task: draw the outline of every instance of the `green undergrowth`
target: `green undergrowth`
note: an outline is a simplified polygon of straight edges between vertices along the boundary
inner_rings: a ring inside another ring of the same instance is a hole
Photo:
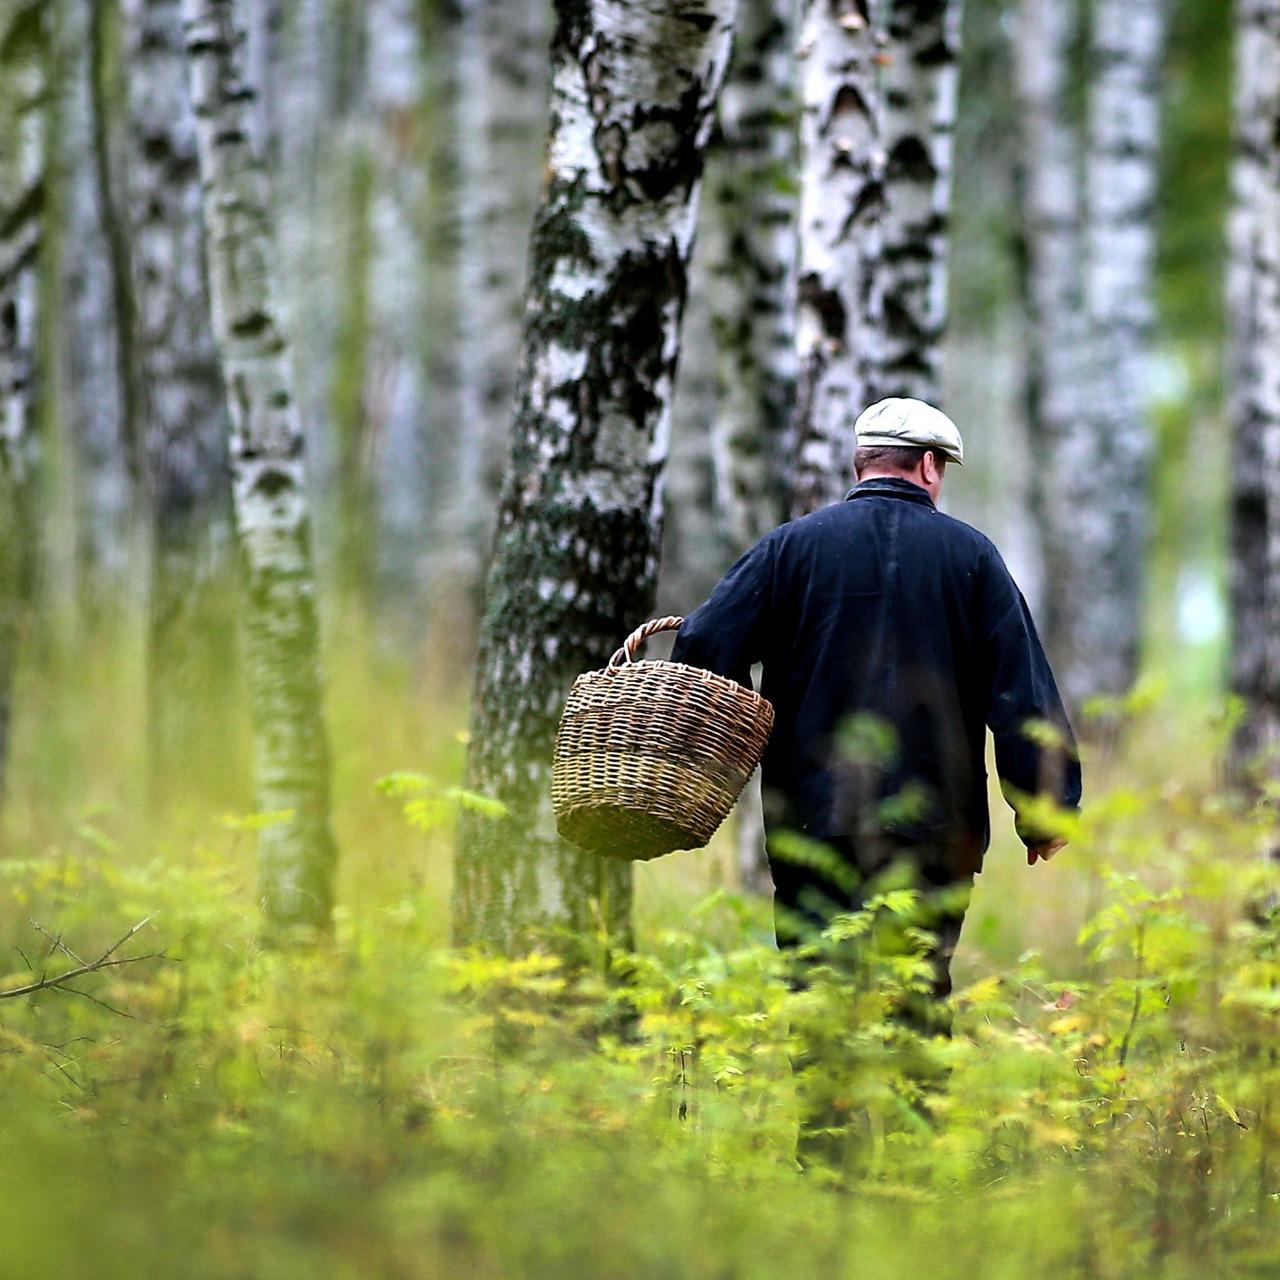
[[[1280,1265],[1280,954],[1269,906],[1277,887],[1264,859],[1271,818],[1137,762],[1130,781],[1095,797],[1078,840],[1054,867],[1019,871],[1075,934],[1038,947],[1026,927],[984,932],[981,921],[1019,908],[981,883],[959,970],[953,1040],[911,1028],[899,1011],[925,980],[911,894],[890,890],[816,942],[800,964],[769,946],[765,905],[673,874],[647,889],[635,953],[611,953],[601,939],[575,939],[585,963],[570,973],[551,951],[510,961],[447,949],[444,904],[433,880],[377,864],[339,911],[333,943],[289,954],[260,947],[251,884],[251,819],[229,820],[181,855],[131,850],[83,828],[0,863],[0,930],[10,958],[0,990],[76,963],[53,942],[91,960],[145,916],[152,919],[118,954],[164,953],[81,978],[78,995],[55,990],[0,1003],[0,1273],[9,1276],[695,1277],[884,1276],[1273,1276]],[[421,865],[447,854],[449,806],[473,801],[445,786],[428,794],[401,781],[369,797],[369,812],[405,831]],[[815,1105],[828,1122],[823,1161],[796,1167],[796,1124]]]

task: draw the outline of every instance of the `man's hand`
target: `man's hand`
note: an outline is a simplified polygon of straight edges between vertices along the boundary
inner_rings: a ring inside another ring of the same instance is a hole
[[[1060,837],[1028,847],[1027,853],[1028,861],[1028,866],[1034,866],[1037,861],[1048,862],[1069,843],[1066,838]]]

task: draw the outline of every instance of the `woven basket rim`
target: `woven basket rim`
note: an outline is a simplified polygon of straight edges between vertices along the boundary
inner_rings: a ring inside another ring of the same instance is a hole
[[[574,684],[591,679],[613,679],[640,674],[652,669],[663,669],[690,673],[709,682],[720,686],[734,693],[762,703],[772,708],[772,704],[757,691],[730,678],[708,669],[665,659],[643,659],[618,667],[604,667],[581,673],[575,679]]]

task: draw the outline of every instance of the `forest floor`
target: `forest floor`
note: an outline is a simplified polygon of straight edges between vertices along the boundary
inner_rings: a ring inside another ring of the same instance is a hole
[[[457,713],[437,709],[423,738],[420,695],[373,662],[337,662],[331,705],[343,865],[334,942],[289,955],[259,945],[253,885],[254,817],[234,809],[243,731],[232,716],[187,834],[148,839],[130,825],[139,774],[124,666],[106,656],[26,681],[0,897],[0,939],[11,959],[1,990],[72,962],[51,939],[90,959],[147,916],[151,920],[120,952],[165,954],[81,979],[79,996],[57,990],[0,1003],[0,1273],[13,1276],[664,1277],[900,1276],[926,1269],[935,1277],[1275,1275],[1280,1268],[1280,963],[1275,926],[1258,920],[1268,819],[1225,801],[1211,773],[1222,730],[1202,707],[1164,698],[1137,705],[1125,758],[1086,761],[1090,804],[1082,837],[1050,867],[1028,869],[1009,835],[1000,835],[978,887],[957,960],[956,1035],[952,1042],[909,1034],[891,1016],[919,967],[874,951],[851,979],[834,967],[800,990],[771,944],[767,904],[735,893],[729,840],[640,869],[635,953],[617,956],[584,939],[592,963],[572,975],[548,955],[509,963],[447,950],[449,813],[430,799],[456,776],[464,745]],[[797,1088],[823,1098],[843,1123],[832,1148],[840,1169],[796,1168]],[[890,894],[830,945],[853,946],[911,905]],[[408,769],[421,776],[408,797],[389,794],[377,779]],[[947,1088],[920,1092],[928,1074],[950,1073]]]

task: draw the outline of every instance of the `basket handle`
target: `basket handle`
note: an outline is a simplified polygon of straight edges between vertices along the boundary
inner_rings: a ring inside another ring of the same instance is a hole
[[[607,669],[612,672],[635,662],[635,652],[642,643],[654,635],[662,632],[677,630],[685,620],[681,617],[667,616],[644,623],[629,635],[622,645],[610,658]]]

